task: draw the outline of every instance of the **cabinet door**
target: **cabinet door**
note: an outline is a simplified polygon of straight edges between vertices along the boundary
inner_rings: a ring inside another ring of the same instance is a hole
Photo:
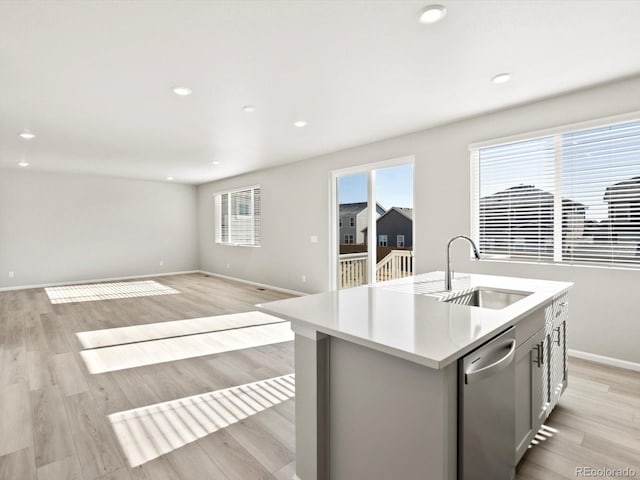
[[[516,417],[516,433],[515,458],[516,464],[522,457],[542,424],[543,411],[546,407],[547,403],[543,389],[543,372],[546,367],[543,355],[544,337],[545,339],[544,329],[541,329],[516,350],[515,366],[516,374],[516,403],[515,407]]]
[[[532,388],[534,401],[533,402],[533,409],[532,413],[534,417],[534,421],[536,428],[536,433],[542,425],[550,413],[549,390],[548,386],[549,374],[549,362],[548,339],[543,328],[538,334],[536,339],[538,347],[535,352],[540,354],[536,357],[535,370],[535,374],[533,377],[533,383]]]
[[[567,297],[563,296],[555,301],[553,305],[553,318],[548,340],[549,346],[549,394],[550,410],[553,409],[558,402],[561,395],[566,387],[567,375],[567,367],[566,330],[568,314],[568,304]]]

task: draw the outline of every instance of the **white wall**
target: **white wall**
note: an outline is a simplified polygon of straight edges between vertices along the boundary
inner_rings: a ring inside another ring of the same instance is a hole
[[[93,176],[40,173],[23,170],[0,170],[0,288],[16,286],[128,276],[198,269],[197,249],[196,190],[195,186]],[[8,271],[16,272],[13,279],[8,278]],[[164,267],[158,264],[164,259]]]
[[[470,232],[469,143],[634,111],[640,111],[640,77],[514,108],[292,164],[199,186],[200,265],[205,270],[295,290],[318,292],[327,289],[329,270],[328,246],[329,224],[329,171],[336,169],[411,155],[415,155],[415,209],[417,270],[423,272],[443,268],[445,243],[452,235]],[[640,363],[640,306],[636,300],[640,283],[640,271],[579,267],[517,264],[469,261],[468,248],[462,243],[454,248],[454,268],[461,271],[563,280],[576,282],[571,298],[570,348]],[[223,247],[214,244],[213,192],[258,183],[262,185],[263,213],[262,248]],[[319,235],[319,244],[310,244],[309,235]],[[303,273],[307,279],[306,284],[300,279]]]

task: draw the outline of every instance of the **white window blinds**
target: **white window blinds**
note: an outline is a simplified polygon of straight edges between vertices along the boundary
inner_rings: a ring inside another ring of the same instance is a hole
[[[216,210],[216,242],[222,244],[252,246],[259,246],[261,242],[261,233],[260,186],[254,186],[217,194],[215,198]]]
[[[640,121],[564,134],[562,140],[562,156],[563,196],[575,202],[563,223],[563,258],[568,261],[607,264],[640,264]]]
[[[479,217],[479,248],[485,256],[508,258],[526,258],[553,260],[554,166],[554,138],[542,138],[517,143],[481,149],[478,153],[479,171],[479,195],[476,199]]]
[[[546,262],[640,266],[640,121],[582,130],[570,131],[524,141],[472,149],[472,184],[473,228],[481,253],[485,258],[518,259]]]

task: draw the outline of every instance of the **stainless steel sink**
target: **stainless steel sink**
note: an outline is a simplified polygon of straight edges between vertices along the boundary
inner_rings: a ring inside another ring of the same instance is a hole
[[[501,309],[507,307],[520,300],[532,294],[532,292],[519,291],[498,289],[482,287],[476,287],[471,290],[456,292],[442,299],[441,301],[482,308],[497,309]]]

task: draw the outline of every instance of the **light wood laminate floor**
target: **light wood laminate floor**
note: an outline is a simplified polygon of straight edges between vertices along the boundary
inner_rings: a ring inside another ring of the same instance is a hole
[[[130,468],[108,416],[112,414],[198,395],[293,373],[293,345],[291,341],[92,375],[88,371],[80,355],[83,348],[76,336],[78,332],[253,311],[254,304],[289,297],[284,294],[197,274],[155,278],[161,284],[180,290],[179,294],[52,305],[43,289],[0,292],[0,480],[79,480],[83,479],[210,480],[290,479],[293,472],[294,406],[292,399],[280,402],[265,410],[238,420],[221,430],[181,446],[139,467]]]
[[[42,289],[0,292],[0,480],[144,479],[149,480],[216,480],[291,479],[294,472],[294,400],[286,399],[216,431],[175,449],[132,469],[109,421],[109,415],[286,375],[293,373],[293,343],[287,342],[93,375],[88,372],[80,356],[82,347],[75,334],[79,332],[254,311],[253,304],[288,297],[283,294],[197,274],[156,278],[158,282],[179,290],[182,294],[52,305]],[[546,438],[528,452],[518,468],[518,480],[578,479],[576,467],[634,468],[640,479],[640,374],[571,359],[569,387],[547,423]]]

